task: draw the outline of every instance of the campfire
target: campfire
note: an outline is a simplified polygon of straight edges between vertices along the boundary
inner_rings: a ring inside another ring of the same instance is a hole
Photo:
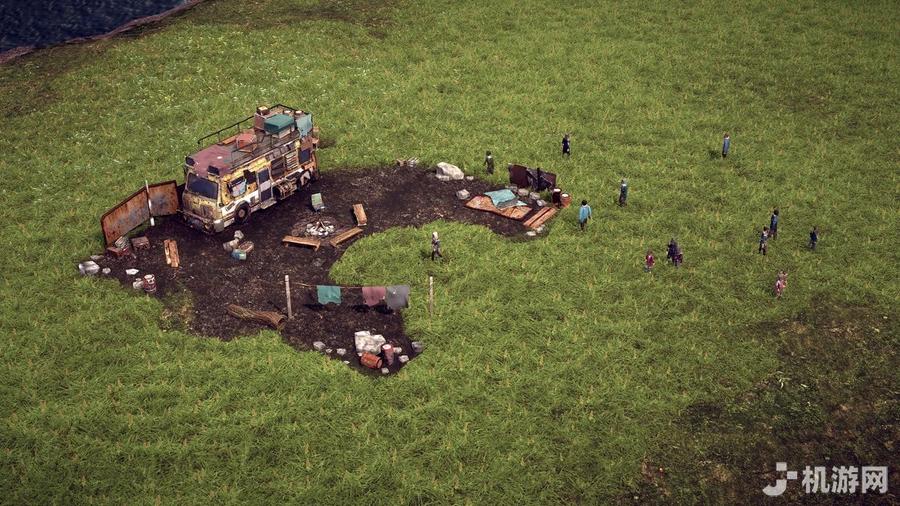
[[[331,235],[335,230],[335,226],[325,220],[316,220],[315,222],[303,224],[301,223],[295,224],[291,231],[293,236],[325,237]]]

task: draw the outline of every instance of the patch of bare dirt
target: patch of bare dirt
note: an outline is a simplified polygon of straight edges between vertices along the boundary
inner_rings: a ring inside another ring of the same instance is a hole
[[[314,342],[321,341],[333,350],[347,349],[346,357],[337,357],[364,371],[371,371],[358,363],[353,340],[355,331],[368,330],[382,335],[395,347],[401,347],[404,354],[414,357],[410,340],[405,333],[401,313],[379,308],[370,308],[364,304],[359,290],[343,290],[342,305],[321,307],[316,301],[316,290],[300,285],[335,284],[328,275],[332,266],[352,243],[363,237],[400,226],[421,226],[439,219],[463,222],[487,227],[496,233],[508,236],[522,235],[527,230],[522,223],[485,212],[468,209],[456,197],[456,190],[466,189],[476,195],[496,188],[481,180],[439,182],[432,173],[419,169],[392,167],[386,168],[330,171],[283,202],[251,215],[247,224],[231,227],[218,235],[208,235],[190,228],[177,217],[171,217],[146,230],[151,248],[122,259],[106,258],[98,262],[130,290],[135,277],[124,273],[127,268],[138,268],[141,274],[154,273],[158,287],[157,295],[167,302],[162,317],[165,325],[224,340],[257,333],[261,327],[227,315],[225,305],[231,303],[251,309],[286,312],[284,275],[291,276],[293,317],[281,333],[285,342],[299,350],[310,350]],[[337,247],[331,247],[325,240],[318,251],[303,247],[283,245],[281,240],[299,222],[306,222],[317,217],[336,225],[336,232],[356,225],[351,208],[356,202],[364,205],[368,220],[363,233]],[[223,248],[222,243],[232,239],[237,228],[256,246],[245,261],[234,260]],[[181,262],[180,268],[174,269],[166,265],[163,244],[165,238],[177,241]],[[309,204],[312,193],[322,193],[326,209],[316,215]],[[430,236],[423,232],[423,251],[429,246]],[[402,365],[396,360],[390,371],[396,372]],[[396,279],[394,284],[407,284],[411,280]]]

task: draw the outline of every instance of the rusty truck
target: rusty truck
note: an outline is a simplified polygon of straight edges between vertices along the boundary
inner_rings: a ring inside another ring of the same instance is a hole
[[[313,125],[312,115],[308,112],[281,104],[258,107],[255,114],[198,139],[199,150],[185,158],[183,187],[172,181],[147,185],[104,214],[100,222],[108,246],[152,217],[179,213],[190,226],[208,233],[220,232],[233,224],[245,222],[252,213],[269,207],[289,197],[300,188],[319,178],[319,172],[316,151],[319,143],[318,128]]]

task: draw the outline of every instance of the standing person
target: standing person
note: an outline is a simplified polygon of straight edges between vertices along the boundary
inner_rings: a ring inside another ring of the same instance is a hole
[[[767,245],[769,234],[768,227],[764,226],[761,232],[759,242],[758,253],[765,255],[767,254]]]
[[[433,262],[436,256],[437,257],[443,258],[440,248],[440,242],[438,234],[435,230],[432,234],[431,244],[432,248],[431,258]]]
[[[787,273],[782,269],[778,274],[774,288],[775,298],[780,299],[784,290],[786,286]]]
[[[809,248],[814,251],[815,251],[818,240],[818,235],[817,226],[814,226],[812,230],[810,231],[809,236]]]
[[[722,157],[725,158],[727,157],[730,147],[730,137],[727,131],[724,135],[722,149]]]
[[[626,203],[628,190],[627,180],[623,178],[620,185],[619,206],[625,206],[628,204]]]
[[[670,241],[667,246],[667,259],[677,266],[677,256],[679,249],[678,245],[674,237]]]
[[[655,258],[651,249],[648,249],[647,253],[645,257],[645,272],[652,273],[652,269],[655,263]]]
[[[563,155],[570,156],[570,138],[568,133],[565,133],[563,138],[562,141],[562,151]]]
[[[770,237],[774,240],[777,236],[777,231],[779,220],[779,211],[777,207],[775,207],[770,218]]]
[[[592,209],[588,204],[586,200],[582,200],[581,207],[579,211],[579,224],[582,231],[584,230],[587,222],[592,216]]]
[[[494,160],[492,156],[491,151],[486,151],[486,154],[484,164],[486,168],[488,174],[494,174]]]

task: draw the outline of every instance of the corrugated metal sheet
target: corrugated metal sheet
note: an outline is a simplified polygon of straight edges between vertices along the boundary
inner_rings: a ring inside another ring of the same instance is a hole
[[[101,225],[107,246],[111,244],[117,239],[127,234],[140,225],[149,220],[150,214],[148,207],[148,193],[146,188],[141,188],[126,199],[106,212],[101,218]],[[153,211],[153,216],[164,216],[174,214],[179,210],[179,201],[176,180],[153,184],[149,186],[149,195]]]

